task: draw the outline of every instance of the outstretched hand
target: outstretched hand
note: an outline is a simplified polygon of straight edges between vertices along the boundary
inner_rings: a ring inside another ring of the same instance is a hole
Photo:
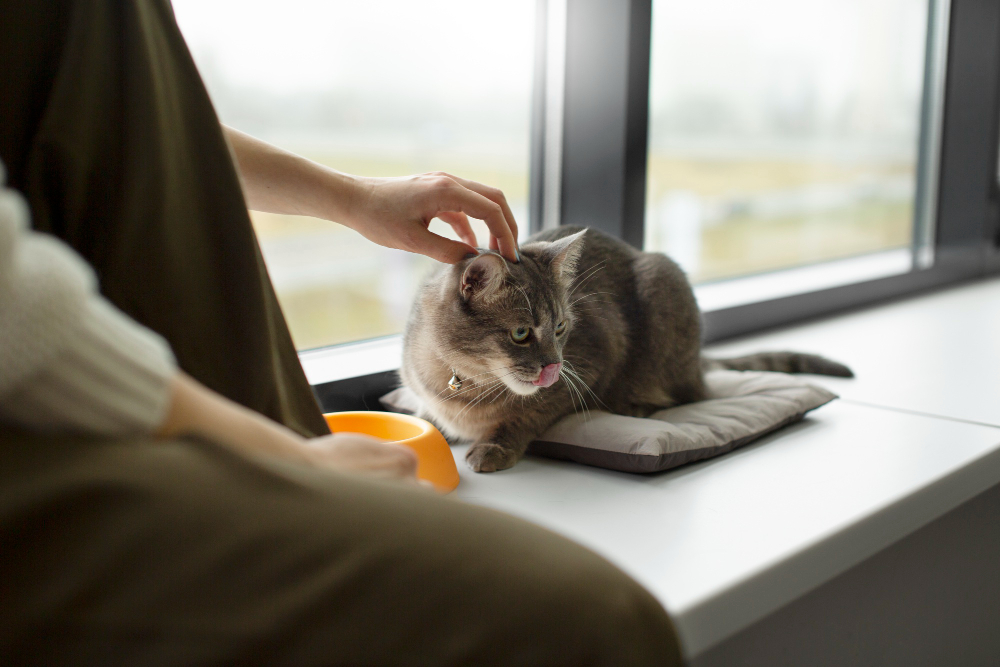
[[[484,221],[490,231],[489,247],[517,263],[517,224],[502,192],[498,189],[442,172],[395,178],[357,177],[328,168],[228,127],[224,130],[233,149],[248,209],[273,213],[311,216],[344,224],[379,245],[423,254],[446,263],[456,263],[475,251],[476,239],[469,222],[470,216]],[[435,217],[452,226],[462,242],[454,241],[430,232],[428,226]]]
[[[519,261],[517,250],[517,224],[502,192],[498,189],[441,172],[398,178],[358,178],[356,195],[345,223],[370,240],[380,245],[426,255],[441,262],[456,263],[475,251],[476,239],[469,222],[470,216],[484,221],[491,232],[489,246],[511,261]],[[452,226],[462,242],[450,240],[430,231],[427,227],[435,217]]]

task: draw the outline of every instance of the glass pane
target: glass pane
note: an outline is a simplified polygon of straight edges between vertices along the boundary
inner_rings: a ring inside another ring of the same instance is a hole
[[[529,131],[534,35],[534,0],[438,0],[416,3],[405,0],[173,0],[176,16],[223,122],[260,138],[344,172],[373,176],[395,176],[441,170],[502,188],[521,228],[527,230]],[[253,220],[271,276],[299,350],[401,332],[415,288],[433,263],[429,259],[376,246],[349,229],[317,219],[253,213]],[[486,225],[473,223],[482,246],[487,243]],[[448,226],[435,220],[431,229],[455,238]]]
[[[926,0],[653,0],[649,151],[645,239],[646,248],[667,252],[685,268],[697,283],[909,246],[912,241],[917,160],[928,7]]]

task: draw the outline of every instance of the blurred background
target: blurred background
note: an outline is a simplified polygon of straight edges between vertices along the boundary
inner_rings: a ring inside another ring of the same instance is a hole
[[[645,247],[670,253],[698,283],[911,245],[928,11],[927,0],[653,0]]]
[[[502,188],[521,228],[527,230],[529,155],[535,0],[472,1],[432,0],[415,3],[402,0],[173,0],[176,17],[223,123],[346,173],[373,176],[398,176],[440,170]],[[435,263],[426,258],[377,246],[345,227],[312,218],[251,213],[262,250],[297,347],[301,350],[401,332],[416,288]],[[473,223],[482,246],[489,242],[484,223]],[[448,226],[436,220],[431,229],[455,238]]]
[[[928,6],[925,0],[653,0],[649,144],[645,247],[670,253],[696,282],[712,281],[911,245]],[[340,0],[173,0],[177,18],[224,123],[344,172],[392,177],[441,169],[502,188],[523,231],[528,230],[530,123],[536,0],[368,0],[359,3]],[[434,263],[427,259],[375,246],[347,228],[315,219],[254,213],[254,225],[298,349],[307,349],[401,332],[415,288]],[[485,225],[477,225],[481,245],[486,243]],[[447,226],[435,221],[431,228],[448,234]]]

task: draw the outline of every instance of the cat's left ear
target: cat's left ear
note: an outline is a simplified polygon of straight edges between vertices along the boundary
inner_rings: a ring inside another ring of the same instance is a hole
[[[492,301],[498,294],[507,272],[506,260],[498,254],[492,253],[483,253],[477,257],[464,269],[460,283],[460,292],[463,297],[468,300],[475,298],[487,302]]]
[[[575,274],[578,261],[584,246],[584,237],[587,231],[585,229],[574,234],[549,243],[542,251],[542,256],[547,260],[555,275],[565,281],[571,280]]]

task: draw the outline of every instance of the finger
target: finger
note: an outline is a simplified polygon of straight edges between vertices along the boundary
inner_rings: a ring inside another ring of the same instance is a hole
[[[399,476],[405,478],[415,478],[419,461],[414,450],[403,445],[387,443],[384,446],[390,451],[393,459],[394,466],[394,472]]]
[[[403,249],[430,257],[443,263],[454,264],[462,260],[468,255],[477,253],[475,247],[463,242],[454,241],[433,233],[422,227],[418,227],[418,231],[414,232]]]
[[[369,446],[355,461],[355,469],[359,472],[385,478],[394,479],[415,480],[418,463],[417,456],[413,450],[401,445],[389,443],[381,443],[373,447]]]
[[[486,197],[500,206],[512,235],[516,247],[518,236],[518,226],[504,194],[501,190],[478,182],[449,175],[449,177],[465,187]]]
[[[512,261],[518,261],[516,238],[516,224],[508,221],[504,209],[506,203],[500,204],[470,188],[465,187],[464,183],[470,183],[481,188],[486,186],[462,179],[451,177],[460,187],[451,188],[441,193],[440,210],[460,211],[484,221],[490,230],[492,236],[496,237],[499,252]]]
[[[469,222],[468,216],[461,212],[441,212],[437,217],[451,226],[462,240],[473,247],[477,247],[477,240],[474,232]]]

